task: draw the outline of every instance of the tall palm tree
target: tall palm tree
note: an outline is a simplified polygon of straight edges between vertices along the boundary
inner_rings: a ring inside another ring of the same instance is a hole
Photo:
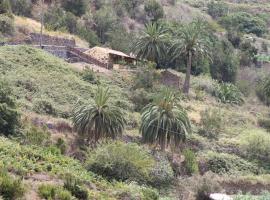
[[[94,102],[88,105],[76,106],[74,110],[72,119],[76,131],[83,136],[86,136],[88,142],[95,144],[99,139],[104,138],[110,138],[114,139],[123,132],[126,121],[123,116],[123,114],[119,108],[109,104],[110,95],[108,87],[106,89],[99,87],[95,93]]]
[[[176,33],[176,38],[172,45],[171,49],[174,55],[174,58],[177,58],[183,56],[186,58],[187,63],[186,76],[185,81],[183,87],[183,92],[187,94],[189,93],[190,83],[191,69],[192,63],[195,57],[206,57],[210,59],[211,59],[210,55],[211,43],[209,39],[209,37],[206,31],[206,23],[199,19],[197,19],[188,24],[183,25]]]
[[[162,25],[155,22],[153,23],[149,23],[145,25],[145,28],[137,39],[133,44],[132,48],[132,52],[136,54],[139,59],[146,59],[153,62],[157,62],[158,58],[162,57],[165,54],[166,50],[166,44],[168,40],[168,29],[167,29]]]
[[[187,135],[191,133],[191,127],[189,119],[186,112],[181,106],[176,104],[176,100],[175,95],[171,92],[167,90],[157,101],[146,106],[143,110],[140,131],[142,133],[143,141],[147,143],[154,144],[159,144],[163,152],[168,145],[173,145],[177,147],[181,144],[180,143],[185,141]]]

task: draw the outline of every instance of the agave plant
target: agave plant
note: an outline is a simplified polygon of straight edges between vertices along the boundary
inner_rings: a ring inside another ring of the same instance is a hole
[[[168,145],[173,145],[177,147],[186,140],[187,135],[191,133],[191,127],[189,119],[185,110],[181,106],[176,104],[176,99],[175,94],[167,90],[164,94],[153,103],[148,104],[143,110],[140,131],[142,133],[143,141],[146,143],[161,145],[160,146],[163,152]]]
[[[235,104],[240,105],[244,103],[243,95],[238,88],[234,85],[230,83],[221,83],[216,85],[216,88],[213,95],[216,97],[223,103]]]
[[[109,103],[110,95],[108,87],[106,89],[99,87],[95,93],[94,102],[88,105],[76,106],[74,110],[72,119],[73,121],[74,127],[77,132],[83,136],[86,136],[87,140],[91,143],[96,143],[99,139],[104,138],[110,138],[114,139],[123,132],[126,121],[123,116],[123,114],[119,108],[114,106]]]

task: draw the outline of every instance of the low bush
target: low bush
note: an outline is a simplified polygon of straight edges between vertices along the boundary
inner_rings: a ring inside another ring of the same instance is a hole
[[[258,119],[258,125],[263,128],[265,128],[269,133],[270,131],[270,119],[268,118],[260,118],[262,119]]]
[[[212,94],[216,97],[217,97],[220,102],[225,103],[241,105],[245,102],[244,101],[243,96],[239,89],[234,85],[229,83],[221,83],[217,85],[216,84],[216,88],[214,93]]]
[[[0,134],[4,134],[6,136],[14,134],[19,126],[19,119],[20,115],[17,109],[16,104],[13,97],[11,88],[4,82],[0,81],[0,114],[1,112],[0,119]]]
[[[183,152],[183,154],[185,158],[184,165],[187,173],[190,175],[197,173],[198,173],[199,170],[198,165],[198,164],[195,153],[191,150],[189,149],[185,149]]]
[[[218,174],[225,174],[223,173],[232,174],[237,174],[241,173],[244,174],[248,174],[252,173],[253,174],[257,174],[261,172],[260,168],[255,164],[249,162],[237,156],[229,154],[223,153],[219,153],[209,152],[207,155],[206,162],[208,170]]]
[[[45,100],[38,100],[34,102],[34,105],[33,110],[37,113],[41,114],[54,115],[54,117],[57,113],[57,112],[52,103],[52,102]]]
[[[207,174],[197,180],[196,183],[196,192],[195,196],[196,200],[209,200],[209,197],[211,193],[217,193],[221,191],[221,187],[219,184],[217,179],[211,174]]]
[[[19,198],[23,197],[24,193],[25,193],[25,189],[20,179],[16,179],[7,174],[8,173],[1,169],[0,174],[0,197],[1,195],[4,199],[11,200],[19,199]]]
[[[268,78],[263,78],[259,81],[258,82],[256,88],[256,94],[259,99],[264,103],[269,106],[270,104],[270,97],[267,93],[266,91],[267,85],[269,85],[270,82]]]
[[[59,186],[51,185],[47,184],[43,184],[39,186],[38,191],[39,196],[44,199],[49,200],[70,200],[74,199],[69,191],[66,190]]]
[[[199,129],[198,133],[201,135],[210,139],[217,139],[220,133],[224,132],[224,116],[222,116],[222,114],[220,110],[216,109],[207,109],[201,112],[201,123],[202,127]]]
[[[90,153],[88,158],[86,162],[87,169],[105,177],[109,179],[114,179],[124,181],[126,180],[142,182],[147,182],[150,178],[150,173],[154,165],[155,161],[146,150],[136,144],[130,144],[132,143],[127,144],[120,142],[112,142],[114,143],[105,144],[100,146]]]
[[[90,83],[95,84],[99,84],[99,81],[93,69],[92,69],[88,67],[87,67],[83,70],[82,75],[83,80],[84,80]]]
[[[138,71],[134,80],[134,83],[133,88],[136,89],[140,88],[149,89],[153,88],[155,82],[158,78],[158,74],[155,71],[152,66],[147,66],[149,67],[144,67],[143,69]],[[150,63],[149,65],[151,65]]]
[[[174,173],[170,163],[165,155],[161,153],[155,152],[154,156],[156,161],[157,161],[150,173],[150,179],[149,184],[155,187],[162,187],[162,188],[166,187],[171,184],[171,183],[174,178]]]
[[[150,93],[144,90],[146,89],[141,88],[139,89],[137,89],[133,91],[130,97],[131,101],[133,102],[135,106],[134,110],[138,112],[140,112],[142,109],[143,108],[147,105],[152,101],[152,97],[148,94]]]
[[[195,89],[198,90],[205,91],[207,93],[212,95],[215,92],[217,81],[214,80],[208,77],[204,76],[197,76],[199,77],[194,77],[194,80],[192,80],[192,85],[194,85]]]
[[[49,138],[50,140],[50,133],[44,128],[40,128],[32,125],[26,129],[23,134],[23,143],[26,144],[37,145],[41,146],[45,146],[49,144],[50,143]]]
[[[270,153],[269,155],[270,149],[270,136],[267,132],[260,130],[253,131],[245,134],[245,135],[242,139],[241,137],[242,142],[241,147],[246,153],[246,154],[249,158],[258,160],[263,163],[270,163]]]

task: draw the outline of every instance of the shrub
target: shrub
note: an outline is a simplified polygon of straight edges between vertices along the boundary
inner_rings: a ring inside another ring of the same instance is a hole
[[[207,4],[207,10],[208,14],[212,16],[212,17],[216,19],[217,18],[222,17],[228,14],[229,9],[227,5],[223,2],[218,1],[214,1],[212,0],[211,2]]]
[[[196,156],[193,151],[189,149],[185,149],[183,152],[184,158],[185,156],[185,160],[184,162],[185,168],[188,174],[191,175],[197,173],[198,173],[199,169],[198,168],[198,163],[196,157]]]
[[[259,130],[258,130],[246,134],[244,138],[242,138],[242,142],[243,141],[241,145],[242,149],[246,152],[247,156],[253,159],[256,159],[262,162],[270,163],[270,154],[269,156],[270,148],[270,138],[269,133]]]
[[[270,119],[268,118],[260,118],[262,119],[258,119],[258,125],[263,128],[265,128],[269,133],[270,129]]]
[[[57,139],[56,147],[60,149],[61,153],[61,154],[65,154],[66,153],[67,145],[64,139],[60,138]]]
[[[270,194],[267,192],[259,196],[245,195],[239,195],[234,198],[234,200],[266,200],[270,199]]]
[[[137,89],[133,91],[130,98],[132,102],[133,102],[135,106],[134,110],[137,112],[140,112],[142,109],[143,108],[151,102],[152,100],[151,95],[150,97],[149,92],[145,91],[145,89],[141,88],[139,89]]]
[[[123,181],[127,180],[143,182],[147,182],[149,179],[149,175],[154,165],[154,159],[150,156],[148,152],[141,147],[136,144],[130,144],[132,143],[127,144],[120,142],[114,142],[108,144],[102,145],[89,154],[89,156],[86,162],[87,169],[105,177],[109,179],[114,179]]]
[[[88,194],[88,189],[83,186],[82,185],[78,180],[70,175],[66,175],[64,184],[64,188],[69,191],[70,191],[72,195],[80,200],[85,200],[89,199]]]
[[[49,144],[50,134],[45,128],[43,129],[35,126],[31,126],[26,130],[25,130],[23,135],[24,139],[23,140],[25,144],[38,145],[44,146],[45,145]]]
[[[215,92],[216,86],[218,83],[217,81],[213,80],[213,79],[206,76],[197,76],[199,77],[194,77],[194,79],[192,83],[194,86],[196,90],[206,91],[205,92],[212,95]]]
[[[50,101],[46,100],[38,100],[34,102],[34,106],[33,109],[36,113],[43,114],[51,115],[55,115],[57,114],[56,110]]]
[[[10,87],[4,82],[0,81],[0,114],[1,112],[0,119],[0,133],[1,133],[7,136],[8,135],[14,134],[19,125],[19,112],[17,111],[15,102],[12,96],[12,91]]]
[[[53,185],[45,184],[41,184],[38,189],[38,193],[40,197],[45,199],[48,200],[70,200],[74,199],[69,191],[63,189],[62,187]]]
[[[210,174],[211,175],[207,174],[203,177],[198,179],[196,183],[197,183],[196,190],[196,194],[195,196],[196,200],[209,200],[209,197],[211,193],[216,193],[221,191],[221,187],[215,177],[214,177]]]
[[[88,67],[87,67],[83,70],[82,75],[83,80],[84,80],[90,83],[94,84],[98,84],[99,82],[99,80],[98,80],[94,71],[94,70]]]
[[[1,170],[0,175],[0,195],[5,199],[10,200],[14,200],[23,197],[25,190],[25,189],[21,181],[22,180],[12,178],[11,176],[7,174],[8,173],[3,170]]]
[[[252,83],[251,83],[247,80],[238,80],[236,84],[239,89],[244,96],[247,97],[249,96],[253,88],[252,87]]]
[[[143,68],[143,69],[138,71],[135,78],[134,85],[134,89],[142,88],[146,89],[150,89],[154,86],[154,82],[157,80],[157,76],[156,71],[150,68]]]
[[[266,104],[266,105],[270,105],[270,97],[267,91],[270,83],[270,79],[268,78],[264,78],[261,80],[259,80],[256,86],[256,94],[260,100]]]
[[[223,153],[219,153],[209,152],[207,155],[207,169],[211,171],[218,174],[225,174],[223,173],[231,174],[235,174],[233,173],[240,174],[238,173],[247,174],[251,174],[249,173],[257,174],[261,171],[260,170],[257,165],[249,162],[237,156],[229,154]]]
[[[211,139],[217,139],[220,133],[222,133],[224,130],[224,122],[222,114],[220,110],[216,109],[207,109],[201,112],[201,122],[202,126],[199,130],[199,134],[200,134]]]
[[[244,103],[244,100],[242,96],[243,96],[239,89],[234,85],[229,83],[221,83],[216,86],[216,89],[213,95],[216,97],[223,103],[235,104],[240,105]]]
[[[161,153],[155,152],[154,156],[156,161],[157,161],[155,165],[151,171],[150,176],[150,180],[149,184],[150,184],[155,187],[162,187],[162,188],[166,187],[171,184],[172,181],[174,177],[174,173],[170,163],[165,155]]]
[[[4,35],[9,35],[13,34],[14,30],[14,22],[12,18],[7,16],[8,15],[0,14],[0,32]]]

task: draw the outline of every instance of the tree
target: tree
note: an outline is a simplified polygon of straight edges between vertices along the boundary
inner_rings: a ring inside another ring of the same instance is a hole
[[[249,34],[251,33],[255,34],[259,37],[268,32],[267,28],[267,24],[262,18],[255,16],[252,15],[252,14],[244,12],[237,12],[224,17],[220,21],[223,26],[228,30],[235,30],[240,31],[240,32]]]
[[[103,7],[105,8],[102,8],[96,12],[93,19],[94,21],[94,28],[97,34],[100,39],[100,42],[104,44],[108,39],[108,35],[109,31],[113,30],[113,29],[117,23],[117,18],[113,10],[109,9],[111,8]]]
[[[15,133],[17,128],[19,124],[19,112],[17,111],[15,102],[12,96],[12,92],[10,87],[7,84],[7,83],[0,81],[0,128],[0,133],[5,135],[6,136],[11,135]]]
[[[153,103],[148,104],[143,110],[141,121],[142,123],[140,129],[141,134],[142,132],[143,141],[147,143],[154,144],[159,144],[163,152],[168,145],[175,145],[177,148],[180,144],[180,143],[185,141],[187,135],[191,133],[191,127],[189,119],[186,112],[181,106],[176,104],[176,99],[175,94],[167,90],[166,90],[164,94]]]
[[[123,114],[119,108],[111,105],[109,102],[110,97],[109,88],[106,89],[99,87],[96,92],[94,98],[94,102],[88,105],[76,106],[74,110],[72,119],[76,131],[83,136],[86,136],[88,142],[96,144],[101,138],[109,138],[116,139],[117,136],[122,134],[126,121],[123,116]]]
[[[164,14],[164,11],[162,6],[155,0],[150,0],[145,4],[144,9],[147,15],[151,20],[152,21],[156,21],[161,18],[163,18]]]
[[[87,1],[85,0],[75,0],[77,1],[71,0],[64,0],[62,3],[63,8],[67,11],[72,13],[77,16],[81,16],[86,13],[87,8],[88,4],[87,6]]]
[[[229,41],[224,39],[220,41],[217,40],[215,43],[213,48],[213,52],[215,52],[215,56],[214,56],[210,65],[210,71],[212,78],[222,82],[230,82],[234,83],[236,80],[237,73],[239,65],[239,60],[232,45]]]
[[[209,37],[206,31],[206,23],[201,20],[197,19],[188,24],[186,24],[181,27],[176,33],[176,39],[173,43],[171,50],[172,51],[174,55],[174,59],[176,59],[182,56],[186,58],[187,69],[186,70],[186,76],[183,88],[183,92],[187,94],[189,93],[190,83],[191,69],[193,60],[197,57],[205,57],[211,60],[210,56],[210,52],[211,44]]]
[[[163,26],[157,23],[148,23],[150,24],[146,24],[145,29],[140,35],[135,42],[132,47],[132,51],[136,54],[139,59],[146,59],[153,62],[158,62],[158,59],[164,55],[166,51],[166,46],[168,39],[168,29],[167,29]]]

